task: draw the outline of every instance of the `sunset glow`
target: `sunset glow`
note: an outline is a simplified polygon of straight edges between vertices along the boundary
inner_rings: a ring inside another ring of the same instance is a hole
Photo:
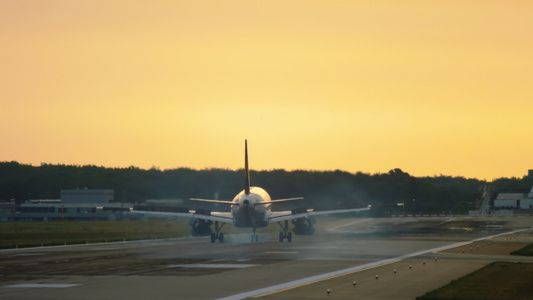
[[[1,160],[28,163],[94,164],[112,167],[182,168],[243,168],[244,139],[248,139],[251,169],[343,170],[351,172],[379,173],[398,167],[414,176],[452,175],[491,180],[500,177],[520,177],[533,167],[533,118],[533,2],[527,1],[229,1],[0,1],[0,109]]]

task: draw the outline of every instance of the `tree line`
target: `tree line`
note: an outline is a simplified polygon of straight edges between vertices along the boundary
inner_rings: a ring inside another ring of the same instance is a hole
[[[489,184],[494,187],[493,199],[500,192],[527,193],[533,184],[533,178],[526,176],[522,178],[500,178],[491,182],[452,176],[415,177],[399,169],[393,169],[386,173],[370,174],[360,172],[352,173],[338,170],[332,171],[276,170],[251,171],[251,183],[267,190],[273,199],[297,197],[305,197],[298,203],[285,203],[283,209],[292,209],[296,206],[319,209],[349,208],[370,205],[377,211],[388,213],[449,213],[462,214],[475,207],[476,202],[481,196],[481,186]],[[185,205],[189,205],[187,201],[190,197],[211,199],[230,200],[243,188],[244,170],[214,169],[197,170],[186,168],[161,170],[155,167],[147,170],[135,167],[121,168],[109,168],[91,165],[84,166],[55,164],[43,164],[35,166],[13,162],[0,162],[0,201],[8,201],[12,199],[18,202],[23,202],[29,199],[60,199],[60,190],[81,188],[98,189],[113,189],[115,193],[114,201],[141,204],[150,199],[181,199]],[[404,206],[397,205],[404,202]]]

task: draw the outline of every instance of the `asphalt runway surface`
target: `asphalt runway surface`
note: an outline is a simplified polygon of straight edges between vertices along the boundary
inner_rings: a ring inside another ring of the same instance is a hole
[[[259,243],[251,243],[249,234],[226,234],[226,242],[211,244],[207,237],[195,237],[179,239],[16,249],[0,251],[0,299],[249,299],[345,299],[351,297],[370,299],[413,299],[495,261],[510,261],[533,262],[531,258],[508,255],[512,251],[533,242],[532,218],[494,218],[434,217],[435,218],[342,219],[320,218],[316,234],[312,236],[295,236],[292,243],[279,243],[275,232],[259,233]]]

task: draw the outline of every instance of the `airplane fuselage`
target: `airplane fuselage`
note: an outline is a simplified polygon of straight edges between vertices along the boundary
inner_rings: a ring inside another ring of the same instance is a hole
[[[246,194],[245,189],[236,195],[232,202],[234,203],[230,209],[234,219],[234,226],[242,228],[258,228],[268,226],[268,219],[271,213],[270,208],[270,203],[271,199],[268,193],[263,189],[259,187],[250,187],[249,194]],[[264,203],[266,204],[259,204]]]
[[[356,209],[342,209],[314,212],[314,211],[302,208],[288,211],[271,211],[271,204],[284,203],[290,201],[303,200],[303,197],[288,198],[272,200],[269,194],[263,189],[259,187],[252,187],[250,183],[250,175],[248,161],[247,141],[245,139],[245,147],[244,190],[237,194],[231,202],[223,200],[190,198],[191,201],[207,202],[213,204],[230,206],[231,212],[223,211],[211,213],[211,210],[199,209],[186,212],[175,212],[144,210],[133,210],[133,212],[162,215],[185,216],[192,218],[190,222],[191,228],[191,233],[195,235],[210,235],[212,244],[218,239],[222,244],[224,241],[224,236],[221,230],[225,223],[232,223],[236,227],[253,229],[251,242],[258,242],[258,237],[255,229],[265,227],[270,223],[277,222],[282,231],[279,234],[279,241],[292,241],[292,234],[289,230],[288,221],[292,220],[294,227],[293,232],[296,234],[311,234],[314,232],[313,221],[309,219],[310,216],[327,214],[332,213],[341,213],[365,210],[370,208]],[[210,227],[214,222],[214,232]]]

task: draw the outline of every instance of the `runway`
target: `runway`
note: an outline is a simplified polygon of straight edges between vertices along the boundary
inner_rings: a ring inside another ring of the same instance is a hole
[[[451,219],[447,218],[349,219],[324,219],[314,236],[296,236],[292,243],[278,243],[275,232],[260,234],[260,243],[250,243],[248,234],[227,234],[226,242],[211,244],[206,237],[105,244],[50,247],[0,251],[0,297],[8,299],[177,299],[241,299],[256,297],[263,299],[328,298],[342,299],[356,292],[366,299],[390,299],[392,294],[397,299],[412,299],[473,271],[495,260],[532,261],[531,259],[506,255],[509,249],[519,248],[533,241],[530,231],[532,221],[528,218]],[[474,229],[456,231],[457,227]],[[436,234],[429,229],[443,231]],[[356,280],[356,288],[351,284]],[[470,227],[461,226],[468,223]]]

